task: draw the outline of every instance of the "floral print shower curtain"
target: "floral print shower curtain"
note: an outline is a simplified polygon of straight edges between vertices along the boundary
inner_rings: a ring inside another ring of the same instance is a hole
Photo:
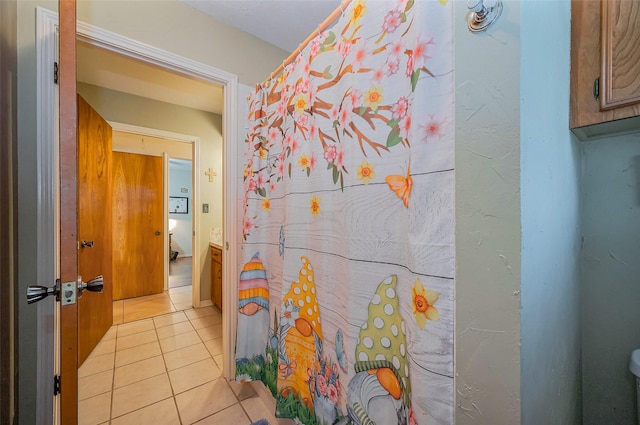
[[[454,240],[454,162],[452,5],[445,1],[376,1],[354,0],[331,27],[319,33],[279,75],[257,87],[250,99],[244,173],[243,258],[239,284],[238,329],[236,344],[236,381],[261,380],[276,398],[276,416],[292,418],[303,424],[453,424]]]

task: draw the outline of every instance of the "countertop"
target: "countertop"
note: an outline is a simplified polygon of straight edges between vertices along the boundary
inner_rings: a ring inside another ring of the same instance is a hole
[[[209,242],[209,246],[215,248],[219,249],[219,250],[223,251],[223,246],[213,242]]]

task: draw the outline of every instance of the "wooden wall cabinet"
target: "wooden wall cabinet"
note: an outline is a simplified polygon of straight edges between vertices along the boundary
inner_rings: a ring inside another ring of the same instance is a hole
[[[222,312],[222,249],[221,249],[210,244],[211,262],[211,299],[214,305]]]
[[[578,136],[584,138],[640,129],[640,0],[572,0],[571,45],[571,105],[570,126]]]

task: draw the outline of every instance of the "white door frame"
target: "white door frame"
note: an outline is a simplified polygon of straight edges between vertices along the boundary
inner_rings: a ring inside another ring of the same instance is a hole
[[[238,76],[213,67],[137,41],[83,22],[77,21],[77,36],[79,40],[188,76],[222,85],[224,88],[223,133],[223,202],[224,206],[223,221],[224,247],[226,252],[223,256],[223,304],[230,307],[224,309],[222,330],[223,348],[223,376],[232,380],[234,373],[234,341],[236,330],[236,318],[234,305],[237,305],[237,285],[238,279],[237,256],[238,233],[236,228],[237,222],[237,143],[237,102]],[[37,12],[36,38],[38,86],[37,91],[39,109],[37,115],[38,145],[53,143],[53,146],[45,146],[40,153],[44,162],[54,163],[57,140],[50,140],[50,129],[54,128],[57,117],[57,108],[54,101],[55,86],[52,79],[55,56],[55,37],[58,17],[56,12],[38,7]],[[56,193],[56,181],[45,182],[43,177],[40,181],[40,200],[45,206],[40,212],[38,220],[46,225],[55,217],[55,200],[51,195]],[[46,255],[51,256],[50,250]]]

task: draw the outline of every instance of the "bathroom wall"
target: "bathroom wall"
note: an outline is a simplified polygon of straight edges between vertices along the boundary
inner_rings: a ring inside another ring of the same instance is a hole
[[[570,1],[529,1],[521,3],[521,106],[520,113],[522,261],[521,268],[521,425],[581,425],[580,265],[580,196],[581,144],[569,130],[570,22]],[[600,421],[599,424],[619,422]]]
[[[614,424],[619,425],[636,425],[636,398],[635,379],[628,369],[628,361],[632,350],[640,347],[640,132],[636,134],[605,138],[583,143],[583,155],[582,198],[583,216],[582,311],[584,425]]]
[[[455,1],[455,26],[456,226],[456,402],[455,420],[457,425],[476,424],[515,425],[520,423],[520,253],[521,246],[520,201],[520,2],[504,1],[504,11],[497,25],[486,33],[472,34],[467,28],[465,17],[468,13],[466,2]]]
[[[187,163],[181,162],[177,164],[170,160],[169,167],[169,196],[188,197],[188,210],[187,214],[169,214],[169,219],[176,219],[176,226],[172,232],[172,245],[171,249],[179,253],[179,257],[192,256],[192,217],[194,210],[192,191],[192,172],[191,163]],[[188,192],[182,192],[184,188]]]

